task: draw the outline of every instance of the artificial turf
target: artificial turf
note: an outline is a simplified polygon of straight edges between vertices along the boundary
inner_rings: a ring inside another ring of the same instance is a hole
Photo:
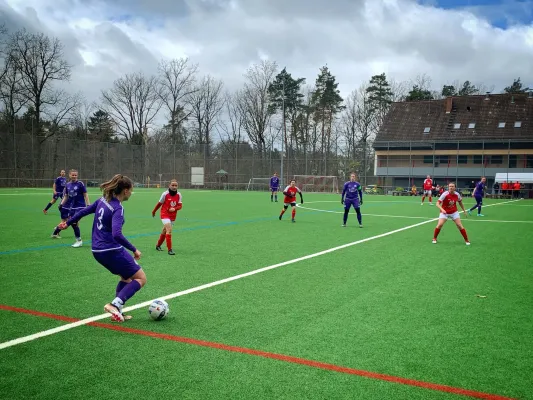
[[[473,216],[464,222],[473,245],[467,247],[453,223],[446,224],[436,245],[430,243],[437,214],[434,206],[420,206],[419,198],[366,196],[363,208],[364,228],[360,229],[353,213],[343,229],[340,196],[329,194],[305,194],[306,205],[298,210],[294,225],[288,214],[279,222],[280,203],[271,203],[268,193],[182,190],[184,204],[173,231],[175,258],[154,249],[162,223],[150,214],[161,190],[137,189],[125,208],[124,234],[144,253],[141,262],[149,282],[128,304],[134,304],[368,238],[374,239],[169,300],[171,312],[166,321],[151,321],[145,308],[130,312],[134,318],[123,325],[127,327],[276,353],[389,375],[522,399],[533,398],[533,320],[531,296],[533,289],[532,258],[533,204],[527,201],[488,200],[483,219]],[[253,398],[298,399],[451,399],[463,396],[212,348],[85,326],[0,350],[0,399],[104,398],[189,399]],[[90,251],[91,216],[80,224],[85,247],[73,250],[73,230],[63,231],[61,241],[49,237],[59,217],[56,206],[45,216],[41,211],[49,200],[49,191],[0,190],[0,223],[4,230],[0,244],[0,304],[77,318],[102,314],[102,306],[113,298],[116,278],[95,262]],[[67,323],[0,309],[0,343]],[[388,235],[380,236],[415,224],[421,225]],[[92,202],[99,195],[96,190],[89,191]]]

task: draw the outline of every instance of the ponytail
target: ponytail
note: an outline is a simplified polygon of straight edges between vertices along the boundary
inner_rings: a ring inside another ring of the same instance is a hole
[[[126,189],[131,189],[133,186],[131,179],[126,176],[119,174],[117,174],[110,180],[101,184],[100,187],[103,193],[104,198],[108,201],[112,200],[113,196],[119,195],[121,193]]]

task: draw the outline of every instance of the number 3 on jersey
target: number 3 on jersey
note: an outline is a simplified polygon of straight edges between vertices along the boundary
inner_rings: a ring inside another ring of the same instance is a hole
[[[97,229],[100,230],[103,228],[103,224],[102,221],[104,214],[104,208],[100,208],[98,211],[98,218]]]

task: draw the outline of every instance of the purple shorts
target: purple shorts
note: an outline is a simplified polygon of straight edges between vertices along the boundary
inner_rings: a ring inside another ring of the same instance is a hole
[[[102,252],[93,252],[93,255],[97,262],[101,264],[113,274],[121,276],[124,279],[129,279],[138,272],[141,268],[130,253],[125,248],[115,250],[111,250]]]
[[[361,207],[358,200],[349,199],[345,199],[344,202],[344,208],[349,210],[353,204],[354,209]]]
[[[55,200],[59,199],[63,199],[63,193],[61,192],[58,193],[53,195],[53,199]]]

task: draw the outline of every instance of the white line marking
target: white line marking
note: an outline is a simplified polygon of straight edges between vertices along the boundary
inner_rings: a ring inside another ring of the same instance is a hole
[[[529,221],[509,220],[497,220],[483,219],[472,216],[472,217],[468,219],[469,221],[482,222],[491,222],[510,223],[520,223],[533,224],[533,221]]]
[[[362,213],[363,216],[369,216],[384,217],[397,218],[418,219],[428,220],[433,218],[429,217],[413,216],[402,216],[392,215],[374,214],[370,214]],[[304,209],[315,211],[325,212],[330,213],[344,214],[344,211],[324,210],[306,207],[297,204],[297,207]]]
[[[327,254],[373,240],[384,237],[433,222],[438,220],[438,218],[434,218],[428,220],[384,233],[328,249],[315,253],[248,272],[199,286],[158,298],[160,299],[167,300],[175,298],[233,281],[264,272],[288,265]],[[38,339],[81,326],[110,317],[110,314],[106,313],[95,316],[47,330],[1,343],[0,344],[0,350],[20,344]],[[127,312],[149,306],[153,300],[149,300],[135,305],[124,308],[123,312]],[[510,201],[484,206],[487,207],[508,203],[514,201]]]

